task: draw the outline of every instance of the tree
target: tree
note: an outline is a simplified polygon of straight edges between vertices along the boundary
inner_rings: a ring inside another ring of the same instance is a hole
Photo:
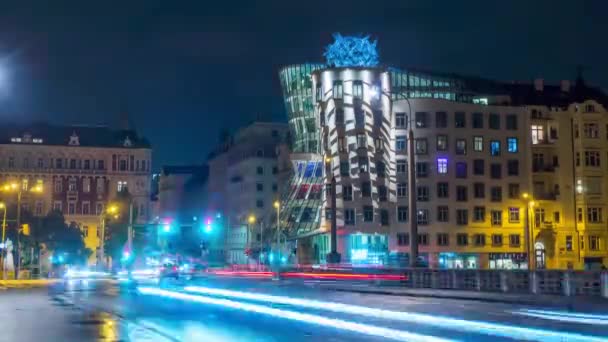
[[[40,243],[44,243],[48,249],[53,250],[54,255],[62,255],[65,262],[71,264],[85,264],[92,251],[85,247],[82,231],[75,223],[67,224],[61,212],[54,210],[47,214],[42,220],[41,224],[33,229],[33,238]]]

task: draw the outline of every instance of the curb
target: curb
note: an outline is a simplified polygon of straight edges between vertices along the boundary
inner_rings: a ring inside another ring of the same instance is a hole
[[[16,288],[37,287],[43,287],[60,282],[62,280],[56,279],[41,279],[39,280],[0,280],[0,287],[5,289],[10,288]]]

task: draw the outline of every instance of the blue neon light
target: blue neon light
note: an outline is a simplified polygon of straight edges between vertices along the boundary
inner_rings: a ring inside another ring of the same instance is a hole
[[[372,67],[379,64],[379,55],[377,49],[377,41],[371,41],[368,36],[357,37],[353,36],[343,36],[337,32],[334,36],[335,41],[327,47],[324,55],[329,66],[341,67],[352,66]]]

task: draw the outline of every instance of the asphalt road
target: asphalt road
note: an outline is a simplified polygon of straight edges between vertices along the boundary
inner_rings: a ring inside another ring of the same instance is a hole
[[[77,282],[55,286],[47,289],[5,290],[0,292],[0,341],[138,341],[395,341],[516,341],[525,339],[540,341],[608,341],[608,307],[605,315],[577,315],[515,305],[429,298],[417,298],[330,291],[320,287],[314,282],[273,282],[269,280],[216,279],[201,279],[187,284],[173,283],[162,287],[152,286],[134,290],[106,282]]]

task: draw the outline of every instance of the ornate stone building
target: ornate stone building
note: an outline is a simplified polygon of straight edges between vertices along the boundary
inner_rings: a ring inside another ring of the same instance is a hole
[[[126,188],[132,196],[136,215],[134,221],[139,224],[147,223],[149,214],[151,173],[151,148],[149,142],[132,130],[113,130],[104,126],[55,126],[46,124],[4,126],[0,130],[0,184],[22,182],[24,190],[31,185],[42,183],[44,189],[42,194],[36,194],[23,191],[22,208],[29,211],[35,216],[43,216],[53,209],[62,211],[68,223],[75,222],[83,232],[86,246],[94,252],[88,262],[95,263],[99,241],[100,216],[109,201],[113,199],[118,192]],[[5,194],[5,201],[16,200],[11,195]]]

